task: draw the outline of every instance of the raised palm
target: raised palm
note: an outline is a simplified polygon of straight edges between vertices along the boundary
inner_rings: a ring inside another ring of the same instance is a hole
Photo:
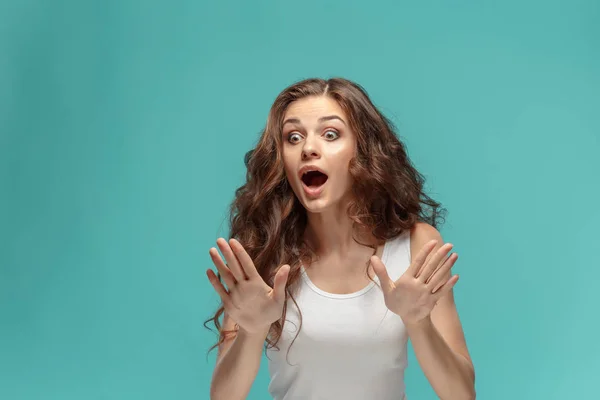
[[[225,311],[241,328],[250,333],[268,330],[272,323],[281,318],[285,299],[285,288],[290,267],[286,264],[279,269],[275,277],[273,287],[271,287],[262,279],[249,255],[243,247],[236,239],[232,239],[228,242],[221,238],[216,242],[226,260],[226,264],[213,246],[209,252],[213,262],[220,274],[227,287],[222,284],[212,269],[207,269],[207,276],[213,287],[222,300]]]
[[[400,316],[406,325],[416,324],[429,316],[437,301],[451,290],[458,280],[458,275],[448,276],[458,257],[455,252],[447,258],[446,254],[453,248],[452,244],[447,243],[440,247],[436,252],[431,254],[438,242],[434,240],[424,245],[406,271],[396,281],[392,281],[387,272],[385,266],[379,258],[374,255],[371,259],[372,267],[380,280],[386,306],[391,311]]]

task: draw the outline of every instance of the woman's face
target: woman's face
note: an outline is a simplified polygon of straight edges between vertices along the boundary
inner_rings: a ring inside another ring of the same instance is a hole
[[[327,96],[311,96],[292,102],[288,107],[284,116],[284,121],[282,129],[282,139],[283,143],[282,152],[286,176],[294,192],[308,212],[320,212],[334,205],[338,205],[351,190],[351,177],[348,171],[349,162],[354,157],[356,149],[356,137],[350,128],[348,118],[336,101]],[[326,175],[311,173],[302,177],[301,167],[314,166]]]

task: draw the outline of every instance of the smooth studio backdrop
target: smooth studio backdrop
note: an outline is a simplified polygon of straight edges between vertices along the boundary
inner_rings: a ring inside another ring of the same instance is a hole
[[[428,192],[450,211],[441,235],[458,251],[456,299],[477,373],[476,389],[481,400],[528,399],[592,399],[597,393],[597,377],[600,372],[598,308],[600,197],[600,7],[598,1],[361,1],[78,1],[4,0],[0,6],[0,399],[25,399],[207,399],[215,353],[205,354],[216,337],[202,325],[219,304],[204,273],[212,265],[207,252],[219,236],[227,236],[226,209],[245,176],[243,156],[256,142],[277,92],[305,77],[345,76],[363,85],[383,112],[394,121],[414,163],[427,178]],[[409,399],[435,399],[411,351],[406,379]],[[268,375],[264,358],[249,400],[267,399]]]

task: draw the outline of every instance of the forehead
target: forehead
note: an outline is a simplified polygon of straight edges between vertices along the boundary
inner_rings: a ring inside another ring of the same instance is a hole
[[[336,115],[347,121],[346,115],[338,103],[333,99],[327,96],[308,96],[290,103],[284,115],[284,120],[288,118],[298,118],[303,121],[317,120],[319,118],[323,116]]]

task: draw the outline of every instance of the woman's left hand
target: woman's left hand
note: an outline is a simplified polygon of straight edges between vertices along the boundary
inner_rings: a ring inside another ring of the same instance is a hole
[[[442,246],[427,260],[428,256],[437,245],[437,241],[432,240],[424,246],[402,276],[396,281],[391,280],[383,263],[376,255],[371,258],[371,264],[380,281],[384,296],[385,303],[389,310],[400,316],[407,327],[415,325],[429,317],[438,300],[450,291],[458,280],[458,275],[451,276],[448,280],[448,274],[458,257],[455,252],[447,258],[446,254],[453,248],[452,244],[447,243]]]

